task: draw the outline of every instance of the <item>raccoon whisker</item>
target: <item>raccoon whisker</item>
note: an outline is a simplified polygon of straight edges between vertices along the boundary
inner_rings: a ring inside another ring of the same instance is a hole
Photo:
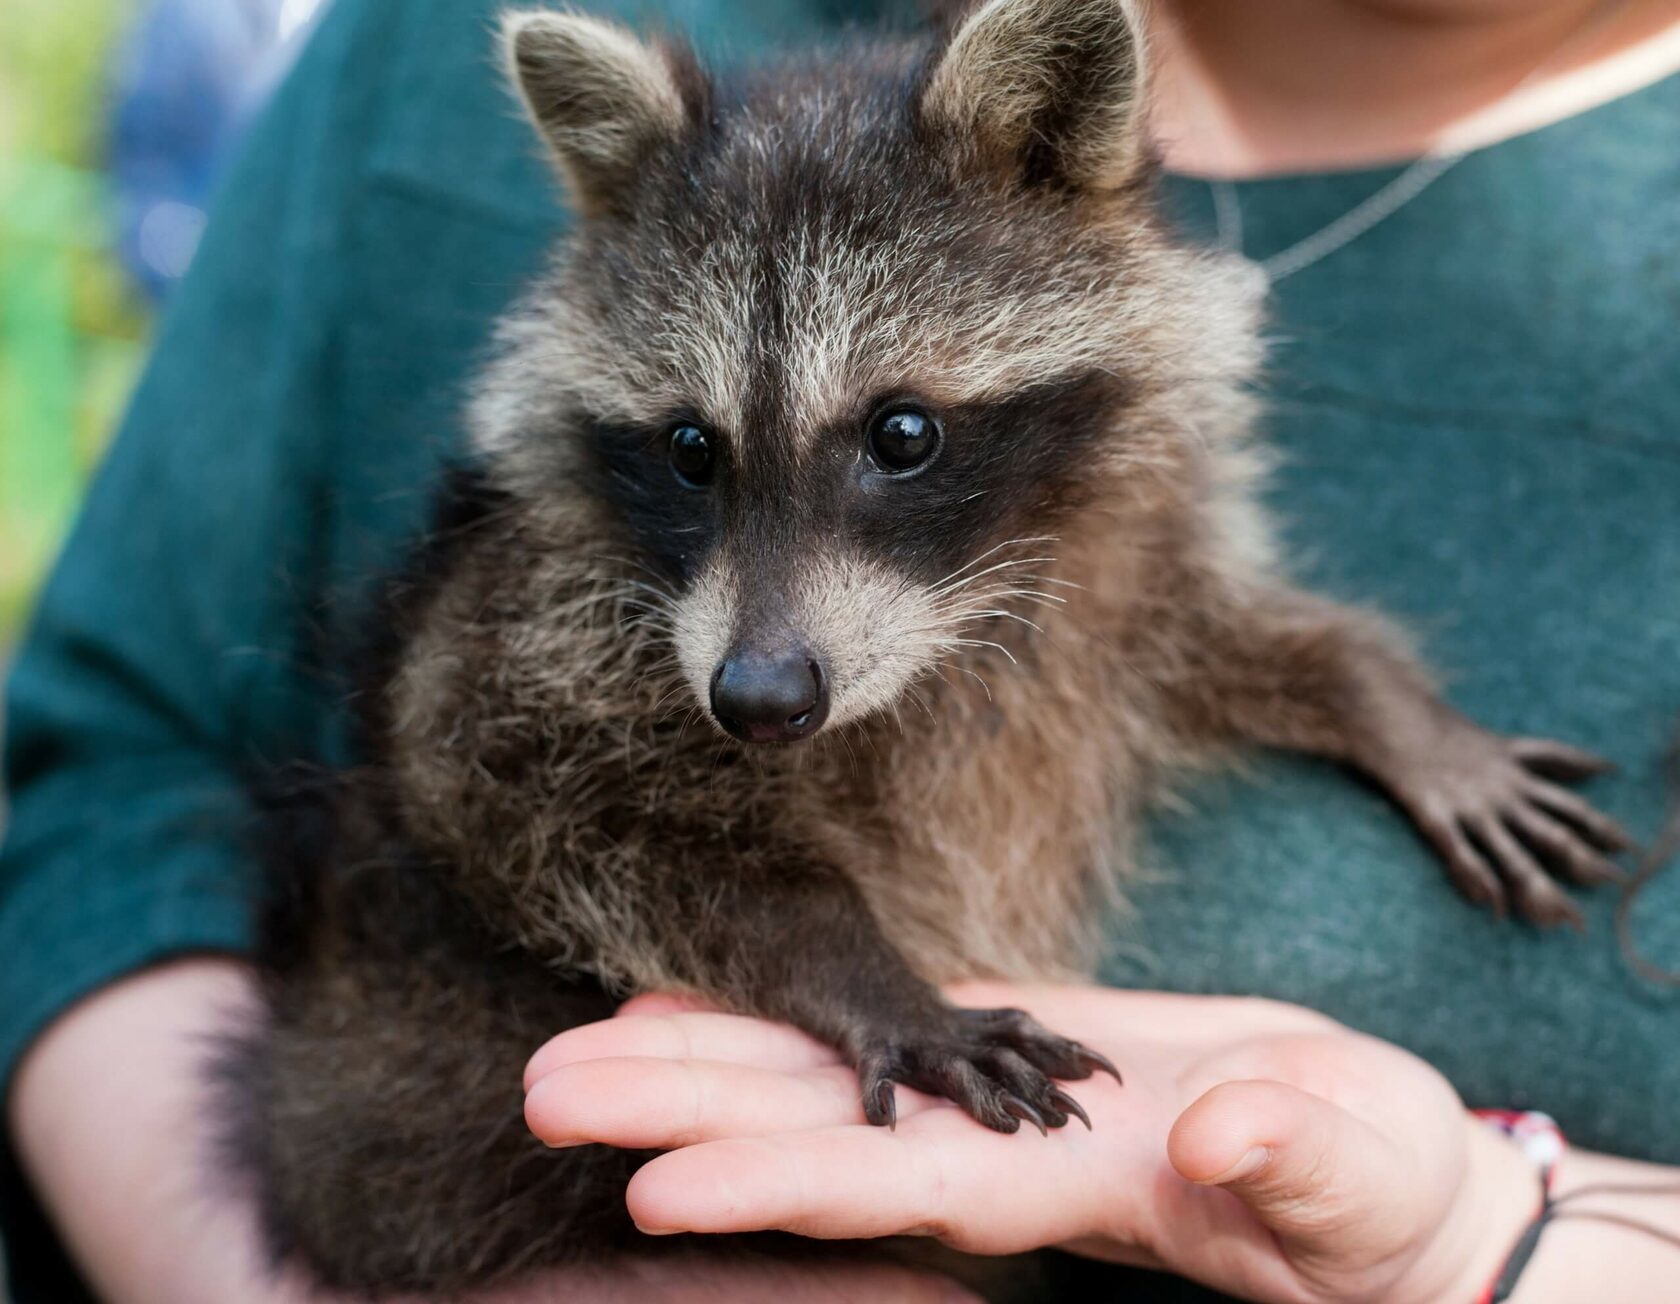
[[[1042,627],[1025,617],[1002,608],[995,608],[978,611],[971,613],[971,618],[975,619],[992,618],[1000,618],[1012,620],[1030,628],[1042,636],[1044,632]]]
[[[675,635],[674,627],[664,619],[653,613],[632,613],[622,618],[617,624],[620,629],[629,633],[640,633],[648,636],[646,641],[656,643],[667,642],[673,639]]]
[[[949,590],[935,595],[939,599],[959,598],[962,603],[983,600],[983,594],[1002,591],[1016,583],[1015,577],[1005,576],[992,581],[992,583],[977,590],[969,589],[967,581]],[[983,577],[976,575],[975,581]]]
[[[666,596],[674,599],[676,595],[672,592],[668,583],[662,575],[647,564],[638,560],[614,555],[597,555],[591,560],[633,568],[651,577],[661,592]],[[640,583],[640,581],[625,581],[629,583]]]
[[[1019,588],[993,587],[968,596],[963,609],[973,604],[1006,600],[1012,598],[1024,598],[1036,600],[1049,605],[1066,606],[1067,599],[1035,589]]]
[[[687,686],[686,684],[680,684],[668,690],[657,700],[652,709],[657,714],[665,703],[675,697],[680,696]],[[691,704],[690,709],[699,709]],[[675,708],[671,712],[666,714],[674,714]]]
[[[1019,663],[1012,653],[1003,645],[992,641],[961,638],[952,638],[945,641],[939,645],[953,650],[965,647],[980,647],[993,649],[1004,656],[1013,665],[1018,667]]]
[[[952,663],[942,663],[945,665],[978,681],[985,693],[989,703],[994,700],[989,684],[982,676],[970,668]]]
[[[858,772],[857,758],[844,729],[835,732],[834,736],[836,740],[844,749],[847,755],[849,769],[854,774]]]
[[[642,616],[627,616],[620,624],[627,624],[633,621],[651,625],[667,619],[674,614],[666,607],[630,599],[621,599],[619,604],[631,611],[643,613]],[[658,627],[668,630],[670,625],[661,623]]]
[[[1004,549],[1015,546],[1024,546],[1032,544],[1059,542],[1058,538],[1051,536],[1030,536],[1004,541],[992,547],[967,563],[938,580],[933,587],[937,589]]]
[[[715,786],[717,775],[718,767],[729,746],[729,740],[725,738],[720,740],[716,751],[713,757],[708,776],[708,786]]]
[[[982,605],[977,603],[966,605],[952,613],[951,617],[941,625],[941,629],[952,634],[962,634],[972,626],[994,619],[1010,619],[1029,626],[1039,633],[1043,632],[1032,620],[1005,605]]]
[[[960,590],[986,576],[1000,571],[1020,566],[1041,563],[1051,563],[1057,559],[1051,557],[1040,556],[1015,559],[1001,562],[964,578],[957,582],[949,582],[934,587],[933,592],[942,596]]]
[[[944,590],[937,590],[936,597],[948,598],[968,591],[968,586],[1000,571],[1010,570],[1015,566],[1032,565],[1033,561],[1044,561],[1048,558],[1021,558],[1021,561],[1007,561],[1003,564],[964,579]],[[1006,576],[992,583],[1015,583],[1015,576]]]
[[[691,706],[685,715],[678,729],[678,743],[682,742],[686,737],[687,731],[700,716],[701,710],[700,706]]]
[[[619,619],[619,628],[629,631],[639,631],[654,637],[653,641],[672,641],[675,636],[674,618],[670,613],[648,608],[633,608]]]
[[[615,604],[623,600],[623,595],[615,591],[587,595],[556,604],[549,609],[553,615],[581,615],[604,605]]]
[[[912,697],[927,715],[930,721],[938,721],[926,699],[914,685],[906,685],[906,693]]]
[[[1047,593],[1036,585],[1051,585],[1058,582],[1042,575],[1011,575],[1007,582],[1013,585],[1026,585],[1025,588],[1018,588],[1007,592],[1020,593],[1035,593],[1041,598],[1055,597],[1056,602],[1067,602],[1067,598]]]
[[[645,600],[667,610],[675,610],[675,601],[672,595],[640,581],[626,581],[626,588],[631,592],[645,595]],[[618,595],[622,602],[631,600],[626,594]]]
[[[1051,594],[1037,588],[1010,588],[997,591],[997,596],[1005,598],[1012,597],[1028,598],[1062,606],[1067,605],[1068,599],[1059,595]]]
[[[638,673],[647,681],[649,690],[665,684],[673,685],[667,692],[680,692],[689,686],[688,676],[678,666],[671,664],[661,664],[640,669]]]
[[[1031,575],[1019,577],[1019,578],[1037,583],[1041,583],[1078,590],[1082,592],[1087,591],[1086,586],[1069,580],[1048,576]]]
[[[672,598],[639,581],[626,581],[613,590],[598,597],[595,601],[615,601],[623,603],[639,602],[645,605],[665,609],[672,609]]]
[[[648,594],[667,609],[674,611],[675,595],[666,590],[658,588],[645,582],[636,580],[628,580],[623,582],[632,590]]]

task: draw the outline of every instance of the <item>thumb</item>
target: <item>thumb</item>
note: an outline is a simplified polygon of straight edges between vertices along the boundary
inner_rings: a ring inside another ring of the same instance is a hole
[[[1396,1174],[1407,1162],[1394,1145],[1368,1125],[1329,1101],[1279,1082],[1240,1081],[1218,1085],[1197,1099],[1176,1121],[1168,1137],[1168,1159],[1180,1176],[1201,1185],[1222,1187],[1236,1196],[1267,1228],[1299,1249],[1333,1248],[1338,1258],[1380,1244],[1397,1220],[1395,1192],[1401,1185]]]

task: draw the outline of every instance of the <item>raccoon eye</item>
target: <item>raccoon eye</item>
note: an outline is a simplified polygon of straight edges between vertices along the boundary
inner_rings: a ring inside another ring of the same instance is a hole
[[[715,468],[715,454],[712,439],[704,430],[694,424],[681,424],[674,428],[670,437],[669,460],[676,478],[687,487],[700,489],[711,482]]]
[[[940,440],[939,426],[931,416],[914,408],[895,408],[883,412],[872,421],[868,436],[869,451],[881,468],[889,472],[905,472],[926,463],[938,447]]]

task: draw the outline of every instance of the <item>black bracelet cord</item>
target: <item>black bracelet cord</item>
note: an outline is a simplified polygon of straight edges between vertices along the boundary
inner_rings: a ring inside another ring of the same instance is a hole
[[[1540,1211],[1522,1232],[1495,1281],[1488,1304],[1505,1304],[1510,1298],[1534,1255],[1543,1232],[1553,1222],[1568,1219],[1599,1222],[1646,1234],[1680,1250],[1680,1234],[1617,1214],[1571,1208],[1573,1203],[1583,1198],[1599,1195],[1680,1195],[1680,1184],[1597,1184],[1581,1187],[1555,1199],[1550,1195],[1544,1175],[1542,1181],[1542,1205]]]

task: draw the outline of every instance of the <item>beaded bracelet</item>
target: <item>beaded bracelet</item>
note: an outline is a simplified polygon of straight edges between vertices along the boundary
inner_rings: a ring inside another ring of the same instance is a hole
[[[1557,1165],[1568,1147],[1560,1128],[1549,1115],[1535,1111],[1475,1110],[1474,1115],[1517,1143],[1527,1157],[1534,1163],[1539,1177],[1540,1197],[1538,1210],[1519,1238],[1494,1278],[1478,1297],[1475,1304],[1502,1304],[1510,1298],[1537,1248],[1541,1235],[1553,1216],[1552,1186]]]

